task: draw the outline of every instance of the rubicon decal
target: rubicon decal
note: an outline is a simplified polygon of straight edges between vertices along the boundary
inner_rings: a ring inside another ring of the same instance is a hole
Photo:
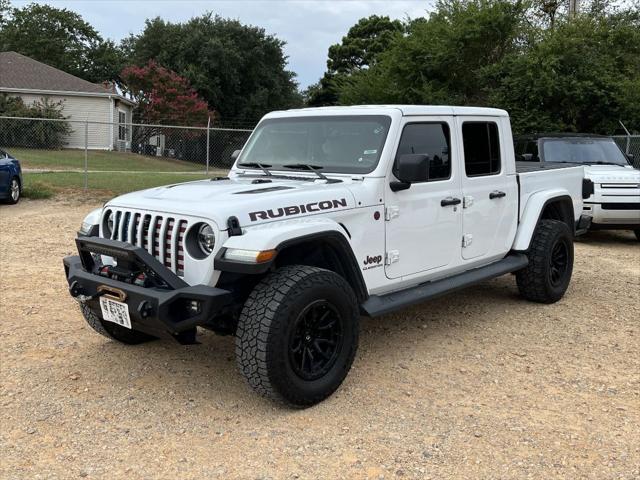
[[[249,212],[250,221],[264,220],[277,218],[301,214],[308,213],[318,212],[326,210],[336,209],[342,207],[347,207],[347,200],[343,198],[341,199],[328,200],[317,202],[313,202],[305,204],[289,206],[273,209],[269,209],[265,211],[259,211]]]

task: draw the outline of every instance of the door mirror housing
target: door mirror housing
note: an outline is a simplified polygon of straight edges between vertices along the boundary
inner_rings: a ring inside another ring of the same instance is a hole
[[[395,174],[399,181],[394,181],[389,184],[392,191],[397,191],[409,189],[411,184],[417,182],[424,182],[428,181],[428,174],[429,170],[430,156],[425,154],[404,154],[398,158],[396,166]]]
[[[231,160],[235,162],[239,156],[241,151],[241,150],[238,149],[234,151],[233,152],[231,155]]]
[[[626,156],[630,164],[631,163],[633,165],[635,157],[634,154],[628,153],[627,152]]]

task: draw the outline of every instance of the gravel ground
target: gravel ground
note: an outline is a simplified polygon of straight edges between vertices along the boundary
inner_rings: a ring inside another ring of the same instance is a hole
[[[60,259],[74,251],[73,238],[85,212],[101,204],[76,200],[24,201],[17,206],[0,206],[1,463],[0,478],[358,478],[548,478],[639,479],[640,471],[640,246],[630,232],[592,233],[577,244],[574,277],[565,299],[549,307],[520,301],[512,276],[506,276],[455,295],[376,320],[363,319],[360,351],[350,374],[337,394],[316,407],[300,411],[286,410],[250,393],[235,368],[232,339],[205,332],[199,336],[201,345],[183,346],[163,340],[131,348],[109,341],[89,330],[68,293]]]

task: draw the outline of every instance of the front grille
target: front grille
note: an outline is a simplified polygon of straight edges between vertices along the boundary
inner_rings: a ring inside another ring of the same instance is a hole
[[[640,203],[603,203],[601,206],[603,210],[640,210]]]
[[[167,267],[179,276],[184,276],[184,238],[188,224],[187,220],[164,216],[119,210],[114,212],[114,224],[111,239],[126,242],[145,249]]]
[[[620,183],[609,183],[607,184],[603,183],[602,185],[601,183],[601,188],[606,189],[635,189],[640,188],[640,184]]]

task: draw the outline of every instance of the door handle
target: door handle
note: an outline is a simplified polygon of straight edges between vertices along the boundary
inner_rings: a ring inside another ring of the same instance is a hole
[[[457,205],[463,202],[460,198],[448,197],[446,198],[441,200],[441,206],[443,207]]]
[[[489,198],[492,199],[501,198],[506,196],[506,193],[502,191],[496,191],[498,190],[494,191],[489,194]]]

